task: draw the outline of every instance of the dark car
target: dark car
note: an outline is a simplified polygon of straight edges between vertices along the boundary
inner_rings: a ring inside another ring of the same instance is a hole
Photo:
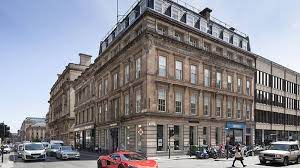
[[[56,156],[57,151],[60,149],[61,145],[59,144],[49,144],[48,147],[47,152],[47,156],[54,156],[52,157]]]

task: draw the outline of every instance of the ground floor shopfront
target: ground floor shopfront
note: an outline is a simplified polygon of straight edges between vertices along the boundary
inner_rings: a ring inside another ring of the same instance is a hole
[[[75,128],[74,130],[75,134],[75,145],[76,149],[85,150],[93,151],[95,148],[95,129],[94,124],[89,125],[81,126]]]
[[[95,144],[102,149],[113,150],[124,149],[122,150],[140,151],[147,154],[149,156],[164,155],[168,155],[168,145],[170,144],[172,154],[186,154],[190,147],[190,145],[213,145],[211,146],[226,144],[226,137],[230,137],[230,143],[234,144],[236,143],[249,144],[253,144],[254,140],[254,123],[236,122],[230,122],[214,120],[194,120],[175,118],[160,118],[150,117],[148,118],[136,119],[128,121],[113,123],[97,126],[95,130]],[[169,140],[169,130],[173,130],[174,134]]]
[[[266,145],[270,143],[270,142],[279,141],[291,141],[300,140],[300,127],[298,126],[291,126],[277,125],[273,125],[273,126],[269,124],[258,123],[256,124],[255,137],[255,144],[264,145]]]

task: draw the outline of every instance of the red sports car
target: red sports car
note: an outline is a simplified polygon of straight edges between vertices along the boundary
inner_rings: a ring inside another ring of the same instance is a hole
[[[118,152],[105,156],[100,156],[97,161],[97,164],[98,168],[158,168],[157,162],[153,160],[147,160],[147,158],[139,154],[134,152],[128,152],[122,151]]]

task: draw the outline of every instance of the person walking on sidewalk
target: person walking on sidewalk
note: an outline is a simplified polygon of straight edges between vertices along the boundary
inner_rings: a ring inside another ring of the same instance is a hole
[[[235,167],[235,165],[234,165],[236,160],[238,160],[242,163],[243,167],[247,167],[246,166],[243,162],[244,158],[243,157],[243,153],[240,148],[240,144],[238,144],[236,145],[235,154],[234,160],[232,166],[233,167]]]

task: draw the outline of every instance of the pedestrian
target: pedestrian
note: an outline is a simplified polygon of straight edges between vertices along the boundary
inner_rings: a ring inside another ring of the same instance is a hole
[[[246,167],[246,165],[244,165],[243,160],[244,160],[242,152],[240,148],[240,144],[238,144],[236,145],[235,154],[234,160],[232,166],[233,167],[235,167],[235,165],[234,165],[236,160],[238,160],[242,163],[243,167]]]

